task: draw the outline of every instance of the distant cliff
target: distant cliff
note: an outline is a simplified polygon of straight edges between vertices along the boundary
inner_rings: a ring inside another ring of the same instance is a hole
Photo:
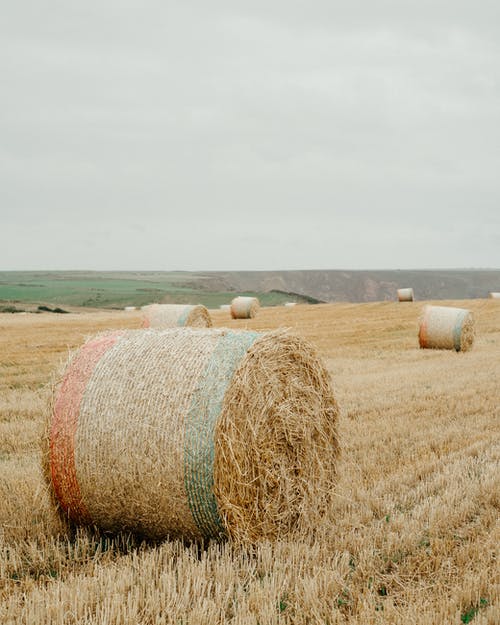
[[[403,287],[413,287],[416,299],[468,299],[488,297],[489,291],[500,291],[500,270],[379,270],[373,271],[311,270],[305,271],[220,272],[199,272],[200,283],[205,278],[213,286],[227,290],[261,292],[275,290],[286,292],[292,292],[327,302],[343,301],[360,302],[391,300],[396,299],[396,289]]]

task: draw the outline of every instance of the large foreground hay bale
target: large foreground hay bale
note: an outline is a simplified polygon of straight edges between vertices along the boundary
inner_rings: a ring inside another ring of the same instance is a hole
[[[500,299],[500,292],[490,292],[489,294],[489,298],[494,299]]]
[[[419,343],[421,348],[448,349],[454,349],[457,351],[467,351],[473,346],[475,329],[473,315],[469,310],[460,308],[428,305],[424,309],[421,317],[419,329]]]
[[[260,305],[258,298],[252,297],[238,296],[232,300],[230,309],[231,315],[234,319],[243,319],[255,317],[259,309]]]
[[[217,329],[123,330],[98,336],[87,342],[71,360],[53,398],[53,409],[47,437],[49,444],[45,465],[55,496],[63,513],[76,523],[93,524],[107,531],[128,530],[155,538],[180,536],[194,539],[231,537],[243,541],[278,538],[314,527],[329,505],[333,492],[338,445],[336,431],[337,408],[327,372],[311,346],[302,339],[283,331],[263,333]]]
[[[152,304],[143,308],[144,318],[143,327],[159,328],[178,327],[212,327],[212,322],[209,313],[205,306],[201,305],[184,305]]]
[[[413,288],[401,288],[397,290],[398,301],[401,302],[413,302],[414,300],[414,293]]]

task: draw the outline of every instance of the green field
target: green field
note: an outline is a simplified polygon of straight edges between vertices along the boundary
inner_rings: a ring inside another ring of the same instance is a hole
[[[237,295],[249,295],[258,297],[263,306],[281,305],[286,301],[306,301],[306,298],[276,291],[263,292],[237,292],[233,289],[217,290],[217,285],[201,274],[180,272],[0,272],[0,303],[3,308],[14,305],[20,310],[24,305],[47,304],[55,306],[67,306],[109,308],[122,308],[126,306],[140,306],[155,302],[162,303],[200,303],[210,308],[216,308],[221,304],[228,303]]]

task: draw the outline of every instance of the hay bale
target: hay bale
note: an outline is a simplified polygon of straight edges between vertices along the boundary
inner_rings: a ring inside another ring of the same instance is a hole
[[[398,301],[401,302],[410,302],[414,301],[414,295],[413,288],[401,288],[397,290]]]
[[[54,394],[52,416],[47,427],[46,473],[61,511],[75,523],[93,524],[107,531],[128,530],[153,538],[178,537],[197,539],[230,537],[244,541],[280,538],[314,527],[327,509],[333,494],[338,448],[336,425],[338,411],[327,372],[313,348],[303,339],[283,331],[264,333],[218,329],[121,330],[91,338],[74,356]]]
[[[460,308],[428,305],[424,309],[420,320],[419,329],[419,343],[421,348],[444,349],[454,349],[457,351],[467,351],[472,347],[474,340],[475,328],[472,313],[468,310]]]
[[[286,302],[285,301],[284,306],[289,308],[294,307],[296,306],[296,302]]]
[[[136,307],[134,306],[126,306],[125,305],[124,310],[128,312],[135,311],[136,309]]]
[[[230,304],[223,304],[219,306],[219,307],[221,311],[230,312],[231,306]]]
[[[186,327],[212,327],[212,322],[208,310],[203,305],[171,305],[153,304],[142,308],[144,314],[143,327],[148,328]]]
[[[490,292],[489,294],[489,298],[494,299],[500,299],[500,292]]]
[[[254,297],[250,297],[238,296],[232,300],[230,309],[231,315],[234,319],[243,319],[255,317],[259,309],[260,305],[259,300]]]

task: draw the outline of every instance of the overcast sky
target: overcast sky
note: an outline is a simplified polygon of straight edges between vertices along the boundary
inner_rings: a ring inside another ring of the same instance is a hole
[[[0,28],[0,269],[182,269],[186,270],[366,268],[500,267],[500,4],[497,0],[339,1],[331,0],[174,1],[164,0],[18,0],[3,4]]]

